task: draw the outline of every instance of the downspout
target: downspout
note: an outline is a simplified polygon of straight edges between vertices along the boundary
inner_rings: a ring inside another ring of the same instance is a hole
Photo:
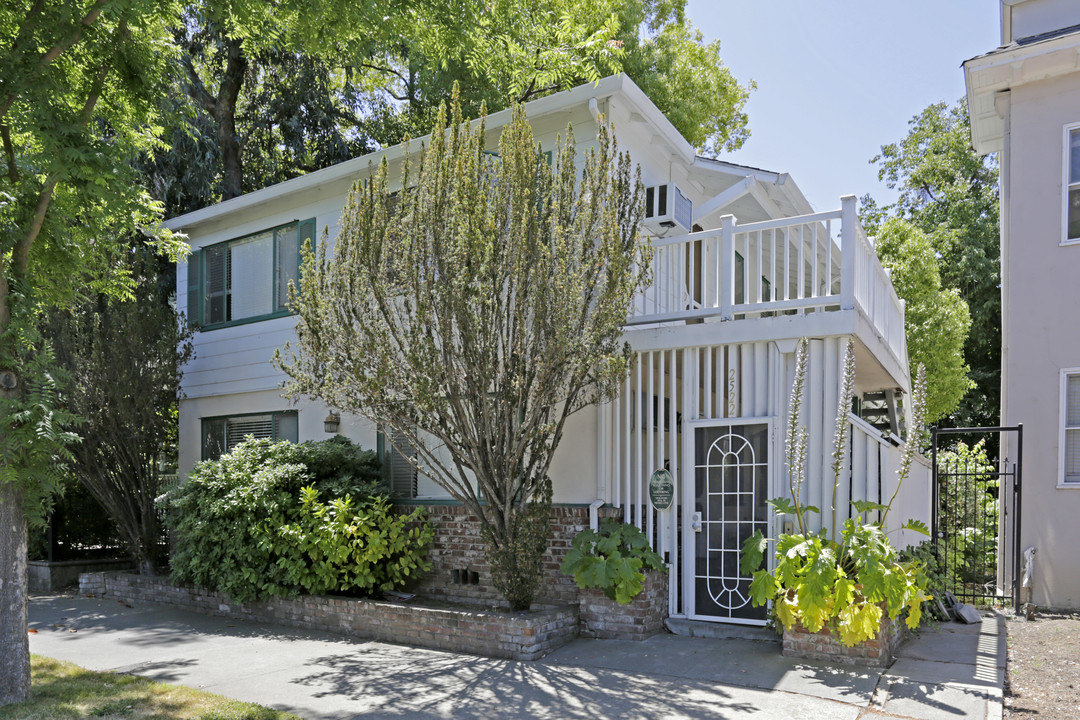
[[[590,529],[596,532],[599,528],[599,516],[598,511],[605,503],[605,501],[601,499],[595,499],[589,506],[589,513]]]
[[[1002,337],[1001,342],[1000,405],[1000,424],[1005,427],[1009,421],[1008,400],[1008,378],[1010,334],[1010,295],[1009,254],[1011,250],[1010,235],[1011,172],[1011,91],[998,93],[994,100],[995,109],[1003,120],[1003,144],[999,166],[999,223],[1001,306]],[[1011,450],[1008,446],[1010,433],[1002,433],[999,437],[999,448],[1006,449],[998,457],[1009,456]],[[1007,561],[1003,552],[998,560],[998,577],[1004,579]],[[1015,588],[1015,574],[1022,570],[1013,566],[1011,582]],[[1021,538],[1015,537],[1010,540],[1016,548],[1020,546]],[[1034,588],[1029,586],[1027,591],[1030,602]]]
[[[1009,308],[1010,292],[1009,262],[1010,240],[1011,164],[1011,93],[1006,91],[998,94],[995,100],[995,108],[1004,121],[1003,142],[1003,149],[1001,153],[999,175],[1000,191],[999,214],[1000,271],[1002,312],[1001,317],[1002,329],[1000,399],[1000,420],[1003,427],[1009,423],[1007,383],[1007,374],[1004,370],[1008,367],[1010,318]]]
[[[597,98],[590,98],[588,104],[589,110],[595,122],[599,125],[602,121]]]

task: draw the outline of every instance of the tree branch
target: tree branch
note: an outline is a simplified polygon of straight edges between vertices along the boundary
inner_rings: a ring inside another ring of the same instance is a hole
[[[43,54],[38,61],[37,66],[28,76],[22,79],[22,83],[30,82],[42,72],[64,52],[79,40],[84,29],[96,22],[108,0],[95,0],[95,2],[75,27],[64,37]],[[9,90],[0,103],[0,118],[4,117],[14,103],[17,93],[13,90]],[[28,14],[28,19],[32,17],[33,6]]]
[[[221,82],[216,100],[219,109],[223,106],[230,108],[234,107],[242,86],[245,72],[247,67],[247,61],[243,54],[240,41],[232,39],[227,39],[227,62],[225,72]]]
[[[10,127],[6,124],[0,124],[0,138],[2,138],[3,146],[8,165],[8,176],[13,185],[18,183],[19,179],[19,174],[15,159],[14,149],[11,141],[10,132]]]
[[[25,275],[29,266],[30,249],[41,230],[56,187],[60,179],[60,175],[53,171],[48,177],[43,187],[30,225],[25,235],[17,241],[13,253],[13,271],[20,276]],[[106,79],[111,69],[110,64],[104,63],[94,80],[79,116],[78,128],[85,128],[100,97]],[[119,36],[126,34],[127,26],[125,21],[121,21],[115,33]]]
[[[398,101],[412,101],[411,84],[407,78],[399,72],[391,68],[384,67],[366,63],[359,63],[361,67],[396,76],[404,85],[408,94],[404,96],[399,96],[385,88],[385,92]]]
[[[34,4],[29,8],[23,22],[20,27],[17,35],[11,46],[11,53],[12,57],[17,57],[22,46],[32,33],[32,29],[34,25],[34,21],[44,8],[44,0],[35,0]]]
[[[205,110],[212,115],[216,115],[217,104],[215,99],[206,89],[194,66],[193,62],[189,54],[185,52],[181,62],[188,76],[189,81],[188,90],[188,95],[200,105]]]

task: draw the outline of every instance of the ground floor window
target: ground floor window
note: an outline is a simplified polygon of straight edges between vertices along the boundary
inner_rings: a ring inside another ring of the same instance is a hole
[[[1080,368],[1062,371],[1061,386],[1062,417],[1061,440],[1061,457],[1062,473],[1061,482],[1066,485],[1080,485]]]
[[[230,451],[249,436],[260,439],[265,438],[298,442],[298,419],[296,411],[277,411],[273,412],[202,418],[202,460],[213,460]]]

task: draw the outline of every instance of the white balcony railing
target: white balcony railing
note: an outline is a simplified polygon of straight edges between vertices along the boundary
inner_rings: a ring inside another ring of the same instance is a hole
[[[628,327],[693,320],[730,320],[859,309],[903,364],[907,361],[904,337],[904,307],[857,219],[855,196],[846,196],[839,210],[740,225],[733,215],[723,216],[720,228],[653,241],[652,284],[636,297],[627,323]]]

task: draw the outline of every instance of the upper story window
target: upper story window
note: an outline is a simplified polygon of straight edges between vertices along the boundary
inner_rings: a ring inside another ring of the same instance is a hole
[[[1059,481],[1060,485],[1080,487],[1080,369],[1071,369],[1062,372],[1061,387],[1062,423],[1060,440],[1061,454],[1061,475]]]
[[[188,319],[205,329],[249,322],[287,315],[288,289],[290,282],[297,283],[299,276],[300,252],[305,242],[314,238],[314,219],[291,223],[193,251],[188,259]]]
[[[1066,128],[1065,189],[1064,234],[1063,243],[1080,242],[1080,126],[1071,126]]]

